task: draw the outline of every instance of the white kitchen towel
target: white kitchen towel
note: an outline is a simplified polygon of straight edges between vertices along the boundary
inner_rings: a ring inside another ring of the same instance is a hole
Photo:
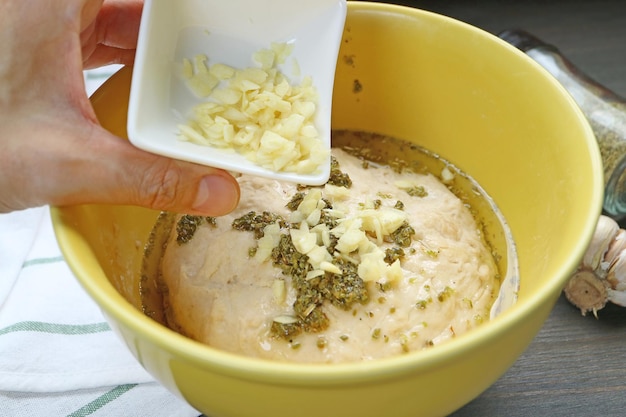
[[[87,295],[71,272],[62,256],[54,235],[48,206],[0,215],[0,416],[53,416],[73,416],[196,417],[201,414],[169,392],[155,381],[140,365],[109,327],[96,303]],[[90,94],[117,68],[113,67],[96,71],[90,82],[86,73],[86,88]]]
[[[84,72],[85,89],[88,96],[91,96],[95,90],[101,86],[110,76],[123,67],[120,65],[109,65],[103,67],[85,71]]]
[[[69,269],[61,254],[54,235],[48,207],[0,215],[0,248],[14,247],[11,251],[0,253],[0,292],[7,294],[0,303],[0,416],[39,416],[182,416],[197,417],[199,413],[159,385],[138,363],[106,323],[100,310],[82,288]]]
[[[63,416],[74,417],[196,417],[200,413],[180,403],[155,382],[146,384],[131,384],[65,393],[35,394],[31,393],[12,393],[0,392],[0,415],[9,417],[58,417]]]
[[[151,376],[136,364],[133,357],[111,331],[100,310],[84,291],[69,269],[61,254],[55,239],[47,207],[42,209],[43,217],[38,210],[31,210],[34,220],[41,220],[34,241],[23,262],[10,293],[0,308],[0,390],[24,392],[55,392],[85,389],[129,383],[153,382]],[[3,258],[0,274],[6,276],[3,265],[12,265],[12,260]],[[11,218],[12,214],[2,215]],[[15,259],[25,258],[16,255]]]
[[[41,209],[31,209],[14,213],[10,216],[0,216],[0,307],[1,307],[11,291],[16,281],[22,266],[27,256],[34,241],[44,214]]]

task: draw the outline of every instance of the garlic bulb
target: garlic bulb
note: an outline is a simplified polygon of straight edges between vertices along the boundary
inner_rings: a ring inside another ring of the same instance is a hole
[[[565,297],[574,305],[580,309],[583,315],[592,312],[597,319],[597,311],[605,307],[608,301],[617,305],[626,306],[626,249],[626,230],[620,228],[616,221],[602,214],[599,219],[594,235],[580,265],[564,288]]]

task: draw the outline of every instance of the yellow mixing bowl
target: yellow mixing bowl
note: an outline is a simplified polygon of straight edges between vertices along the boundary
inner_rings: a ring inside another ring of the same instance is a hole
[[[99,205],[53,208],[52,215],[58,240],[69,265],[137,359],[161,383],[210,417],[285,416],[313,417],[354,416],[365,417],[442,416],[454,411],[480,394],[510,367],[538,332],[588,243],[601,209],[602,181],[601,161],[592,132],[574,102],[558,84],[532,60],[490,34],[452,19],[415,9],[377,3],[349,2],[347,21],[337,71],[333,113],[333,128],[363,130],[409,139],[443,156],[479,181],[500,207],[516,240],[520,265],[521,287],[517,304],[494,320],[439,347],[383,360],[335,365],[283,364],[224,353],[183,337],[144,316],[140,310],[137,284],[144,244],[158,213],[142,208]],[[125,68],[94,94],[92,101],[102,125],[119,135],[125,136],[127,104],[131,71]]]

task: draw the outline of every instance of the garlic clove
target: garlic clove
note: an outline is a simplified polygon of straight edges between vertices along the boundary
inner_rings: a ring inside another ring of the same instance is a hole
[[[614,290],[610,288],[607,291],[609,300],[611,303],[624,307],[626,307],[626,292],[617,290]]]
[[[592,312],[597,319],[597,311],[604,308],[609,299],[607,288],[606,281],[601,279],[592,271],[585,269],[576,272],[569,280],[564,289],[564,293],[567,299],[574,305],[579,308],[584,317],[588,312]]]
[[[626,307],[626,230],[620,229],[618,223],[609,217],[602,215],[598,221],[595,233],[578,269],[570,279],[564,289],[564,295],[574,306],[578,307],[583,315],[592,312],[597,319],[597,311],[603,309],[608,302]]]
[[[583,267],[593,270],[599,270],[600,265],[609,249],[609,247],[619,232],[620,228],[617,222],[609,217],[602,215],[599,218],[593,238],[583,258],[582,263]]]
[[[626,248],[626,230],[620,229],[614,239],[611,243],[607,252],[604,257],[604,260],[602,261],[600,266],[606,271],[610,269],[615,261]]]
[[[626,251],[621,251],[611,259],[611,263],[606,276],[606,280],[610,288],[617,291],[623,291],[626,295]]]

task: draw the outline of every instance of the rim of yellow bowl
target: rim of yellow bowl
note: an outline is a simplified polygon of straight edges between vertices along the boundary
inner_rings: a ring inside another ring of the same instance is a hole
[[[154,321],[135,308],[119,294],[106,278],[104,286],[98,285],[90,276],[90,265],[99,268],[96,260],[84,257],[93,257],[87,244],[77,232],[63,220],[64,208],[52,207],[51,213],[58,242],[70,268],[85,289],[106,314],[130,329],[137,337],[147,340],[183,360],[212,371],[245,379],[277,384],[298,384],[303,386],[353,384],[365,384],[375,380],[398,378],[416,371],[432,369],[450,361],[468,351],[486,345],[530,316],[534,311],[557,297],[565,283],[568,275],[577,267],[578,260],[582,258],[596,226],[597,219],[601,212],[603,187],[602,178],[598,173],[592,202],[593,206],[581,227],[580,240],[574,246],[571,254],[540,289],[521,300],[498,317],[456,338],[430,349],[369,361],[332,364],[313,364],[291,363],[248,357],[219,350],[185,337]],[[426,16],[431,19],[438,19],[452,25],[464,25],[465,29],[502,44],[512,52],[523,56],[540,71],[546,71],[520,51],[488,32],[455,19],[424,10],[391,4],[363,2],[348,2],[348,13],[359,11],[400,12],[404,14]],[[570,96],[571,110],[576,113],[587,138],[587,144],[595,172],[602,173],[600,156],[593,133],[581,111]],[[553,80],[556,87],[569,97],[565,89]],[[101,88],[106,89],[108,81]]]

